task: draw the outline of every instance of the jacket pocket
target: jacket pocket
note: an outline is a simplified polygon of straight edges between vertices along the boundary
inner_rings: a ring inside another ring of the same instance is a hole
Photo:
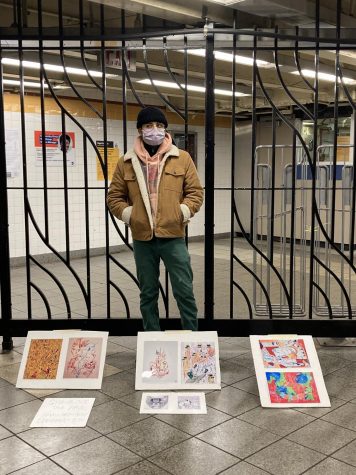
[[[174,167],[176,168],[165,169],[164,174],[164,180],[163,187],[168,190],[174,191],[180,193],[182,193],[183,189],[184,175],[185,175],[184,169],[178,167]]]
[[[139,189],[138,185],[137,178],[133,173],[126,173],[124,176],[124,180],[126,184],[128,190],[129,198],[130,198],[136,195],[139,193]]]

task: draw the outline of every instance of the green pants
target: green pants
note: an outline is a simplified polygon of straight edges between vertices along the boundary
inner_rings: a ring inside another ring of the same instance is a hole
[[[162,259],[169,274],[170,279],[174,296],[177,302],[180,313],[183,329],[196,331],[198,327],[197,316],[197,308],[193,292],[193,274],[190,262],[190,257],[183,238],[161,238],[155,237],[149,241],[142,241],[134,240],[133,245],[137,272],[140,288],[140,307],[145,331],[160,331],[158,303],[159,291],[160,259]]]

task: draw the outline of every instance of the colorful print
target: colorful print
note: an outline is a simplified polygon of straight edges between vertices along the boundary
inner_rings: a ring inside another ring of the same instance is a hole
[[[273,368],[283,368],[310,367],[310,363],[307,354],[304,342],[302,339],[293,339],[289,340],[259,340],[259,343],[262,355],[264,367]]]
[[[69,340],[63,378],[98,378],[99,374],[100,361],[102,342],[102,338],[70,338]]]
[[[266,376],[267,380],[271,403],[319,403],[320,399],[317,390],[313,373],[309,372],[266,372]]]
[[[181,362],[182,379],[183,383],[213,384],[216,383],[216,362],[215,347],[214,343],[205,343],[194,342],[190,343],[181,343],[182,363]]]
[[[160,410],[167,409],[168,407],[168,395],[163,395],[159,396],[147,396],[146,399],[146,404],[147,408],[156,410]]]
[[[56,379],[62,344],[63,340],[61,339],[33,339],[31,341],[24,373],[23,379]]]
[[[199,410],[201,409],[199,396],[178,396],[178,409],[184,410],[188,409],[189,410]]]

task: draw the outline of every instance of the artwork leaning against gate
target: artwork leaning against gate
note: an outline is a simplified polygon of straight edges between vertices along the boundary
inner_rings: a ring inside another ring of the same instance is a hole
[[[100,389],[102,380],[105,361],[108,332],[69,331],[40,331],[28,332],[16,386],[20,388],[37,389]]]
[[[194,332],[190,333],[158,332],[148,332],[146,333],[138,333],[137,348],[136,381],[136,389],[217,389],[221,388],[220,377],[218,341],[217,332]]]
[[[250,339],[261,403],[265,407],[330,407],[330,403],[312,336],[269,335],[265,336],[251,335]]]

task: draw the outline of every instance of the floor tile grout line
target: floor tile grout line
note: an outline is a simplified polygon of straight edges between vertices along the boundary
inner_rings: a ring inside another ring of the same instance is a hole
[[[327,457],[331,456],[339,450],[343,449],[344,448],[356,440],[356,431],[352,431],[355,432],[355,438],[348,442],[344,445],[335,450],[329,454],[326,454],[317,449],[309,447],[300,442],[297,442],[288,438],[290,435],[294,433],[303,428],[307,427],[308,423],[306,426],[301,427],[301,428],[294,431],[284,437],[285,439],[289,441],[297,444],[301,446],[319,453],[326,456]],[[351,431],[353,430],[349,429],[343,427],[341,428],[346,429]],[[311,423],[314,422],[313,420]],[[326,422],[328,421],[323,421]],[[340,427],[342,426],[337,426]]]
[[[324,419],[322,419],[325,415],[330,414],[341,407],[349,403],[345,401],[345,403],[332,410],[325,414],[321,416],[310,416],[309,414],[301,413],[299,410],[298,413],[306,415],[314,418],[314,419],[287,434],[281,437],[287,438],[286,437],[291,434],[292,434],[297,431],[318,420],[320,420],[324,421]],[[248,409],[248,410],[236,416],[234,416],[234,418],[238,418],[242,415],[252,411],[258,407],[263,407],[261,406],[257,406],[254,408]],[[244,421],[243,419],[239,419],[261,429],[264,429],[261,427],[256,425],[248,421]],[[338,424],[334,424],[340,427],[348,429],[345,427]],[[281,435],[276,433],[275,433],[270,430],[268,431],[276,435]],[[292,408],[287,408],[287,407],[284,409],[290,409],[295,410]],[[349,430],[353,431],[353,429],[349,429]],[[328,422],[330,421],[325,421]]]
[[[126,449],[131,451],[131,452],[145,460],[150,461],[149,459],[169,449],[171,449],[176,446],[181,444],[182,443],[195,438],[194,436],[188,434],[186,434],[190,436],[179,442],[173,444],[151,455],[147,456],[143,456],[137,452],[121,444],[115,440],[114,440],[109,437],[107,437],[108,439],[113,441],[122,447]],[[112,434],[118,431],[115,431],[111,433]],[[107,436],[111,434],[109,434],[105,435]]]
[[[272,475],[276,475],[264,468],[262,469],[256,465],[250,462],[248,462],[244,459],[242,459],[236,464],[231,466],[233,467],[237,465],[242,462],[246,463],[251,466],[257,468],[257,469],[265,471],[267,474]],[[219,475],[223,474],[226,469],[225,469],[217,474],[215,475]],[[230,466],[229,468],[231,468]]]
[[[310,470],[323,462],[328,459],[331,459],[336,461],[339,462],[343,463],[353,468],[354,469],[356,468],[355,466],[343,460],[340,460],[335,458],[330,455],[325,458],[317,463],[313,465],[300,474],[301,475],[305,474],[306,473]]]

